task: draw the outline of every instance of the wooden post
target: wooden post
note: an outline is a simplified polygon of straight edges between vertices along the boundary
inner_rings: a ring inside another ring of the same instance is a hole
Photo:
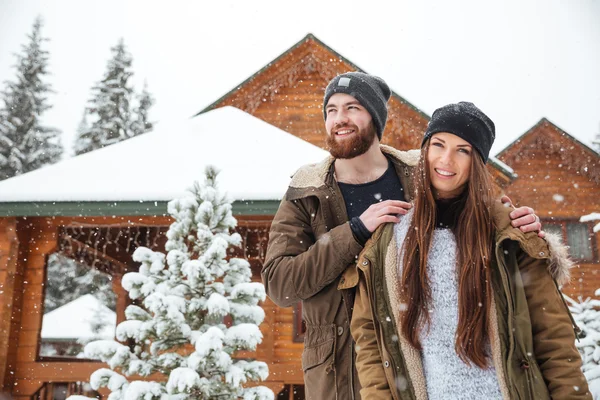
[[[16,332],[12,329],[13,325],[11,320],[15,306],[15,296],[20,297],[20,290],[23,278],[22,263],[18,263],[19,255],[19,241],[17,235],[17,222],[15,218],[2,218],[0,221],[0,393],[4,392],[10,393],[14,381],[15,357],[15,351],[11,352],[11,347],[15,348],[16,338]]]

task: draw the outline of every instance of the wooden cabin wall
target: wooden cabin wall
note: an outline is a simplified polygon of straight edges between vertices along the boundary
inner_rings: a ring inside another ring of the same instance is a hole
[[[500,155],[500,159],[508,164],[519,176],[504,190],[516,204],[533,207],[544,223],[571,221],[576,222],[581,216],[594,212],[600,212],[600,201],[599,156],[561,134],[550,123],[542,123],[529,135],[524,135],[521,141]],[[594,291],[600,287],[600,233],[589,235],[595,257],[592,262],[577,262],[577,266],[571,270],[571,283],[563,288],[564,293],[574,298],[594,296]]]
[[[167,225],[171,222],[169,218],[129,217],[93,218],[0,218],[0,316],[1,320],[0,343],[0,376],[5,378],[0,393],[7,392],[15,399],[29,399],[45,382],[87,382],[92,372],[106,365],[100,362],[78,361],[40,361],[37,356],[42,322],[46,258],[57,249],[58,227],[81,224],[96,226],[122,224],[138,224],[142,226]],[[260,328],[264,337],[255,354],[244,354],[269,363],[270,379],[264,383],[277,393],[283,389],[285,384],[303,385],[301,363],[302,343],[293,342],[293,308],[280,309],[267,299],[263,304],[266,316]],[[260,280],[260,269],[253,265],[254,280]],[[268,232],[270,220],[261,228]],[[243,217],[238,219],[241,226],[245,226]]]

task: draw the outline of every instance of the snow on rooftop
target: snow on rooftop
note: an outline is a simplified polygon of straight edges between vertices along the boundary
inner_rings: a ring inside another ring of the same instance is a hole
[[[510,167],[499,159],[493,156],[489,156],[489,161],[505,171],[506,172],[512,175],[516,174],[515,173],[515,171]]]
[[[116,313],[108,308],[99,300],[91,294],[87,294],[76,299],[50,312],[44,314],[43,318],[41,335],[42,339],[113,339],[115,334],[116,322]],[[102,326],[99,332],[95,333],[92,328],[94,323],[97,323],[102,320]]]
[[[219,181],[220,187],[226,190],[234,200],[278,200],[282,198],[290,181],[290,176],[302,165],[320,161],[328,155],[326,151],[234,107],[222,107],[177,124],[158,124],[152,132],[88,153],[0,182],[0,202],[123,201],[167,201],[187,194],[194,181],[202,181],[205,166],[211,164],[220,169]]]

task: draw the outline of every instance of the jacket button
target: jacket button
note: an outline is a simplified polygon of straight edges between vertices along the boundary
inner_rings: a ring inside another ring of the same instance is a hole
[[[385,368],[389,368],[390,364],[389,361],[386,360],[384,363]]]
[[[524,360],[522,360],[520,364],[520,367],[524,370],[526,370],[530,368],[530,365],[528,361]]]
[[[343,327],[339,326],[337,328],[337,332],[338,336],[341,336],[342,335],[344,330]]]
[[[368,266],[368,261],[366,260],[365,259],[362,263],[362,265],[366,266],[367,264]]]
[[[538,253],[541,255],[539,256],[543,256],[542,257],[546,254],[543,252]]]
[[[343,284],[345,283],[345,278],[341,278],[340,283]]]

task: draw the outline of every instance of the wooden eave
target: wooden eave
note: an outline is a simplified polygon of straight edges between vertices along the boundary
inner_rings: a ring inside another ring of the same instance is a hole
[[[73,201],[71,202],[8,202],[0,203],[0,217],[47,217],[68,216],[72,217],[99,216],[167,216],[167,201],[141,201],[133,202],[129,201],[99,202],[83,202]],[[237,216],[258,215],[274,215],[280,205],[280,200],[249,200],[247,201],[234,201],[233,206],[233,214]]]

